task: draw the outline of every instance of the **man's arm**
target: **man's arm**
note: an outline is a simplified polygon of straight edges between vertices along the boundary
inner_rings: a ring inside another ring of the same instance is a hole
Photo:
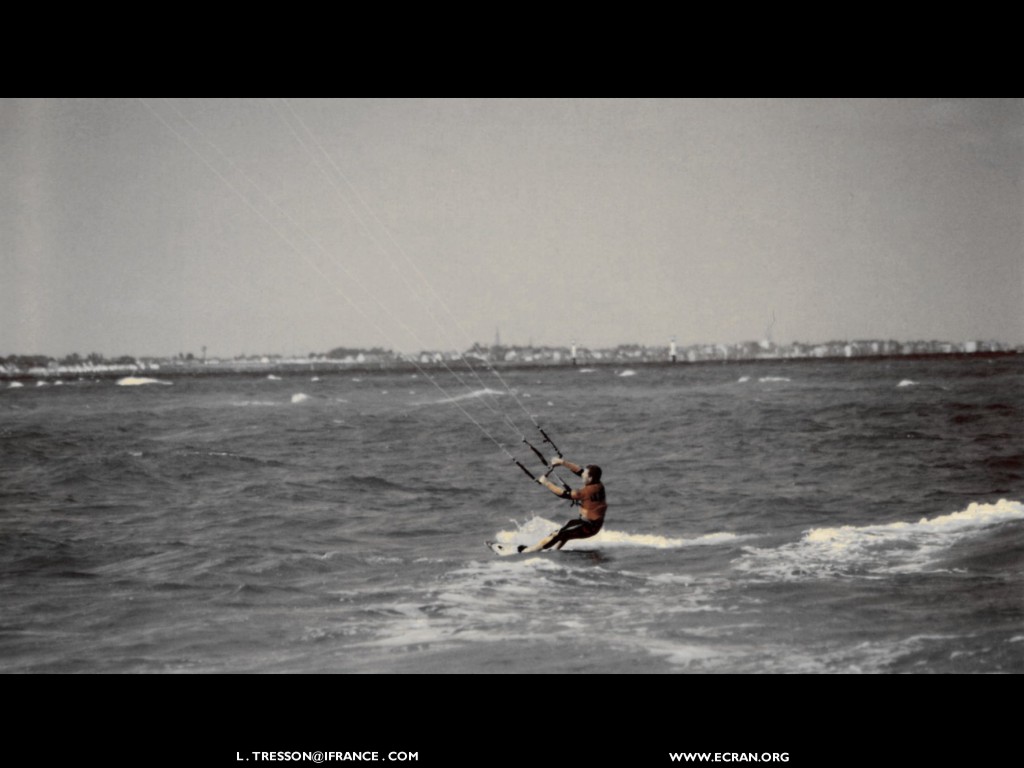
[[[552,467],[562,465],[578,476],[582,475],[583,467],[579,466],[560,457],[556,457],[551,460]]]
[[[537,480],[539,484],[543,485],[556,495],[566,499],[572,499],[573,490],[565,486],[559,486],[552,483],[547,479],[548,474],[557,466],[564,466],[576,475],[582,475],[583,468],[560,457],[555,457],[551,459],[551,468]]]
[[[547,476],[548,472],[538,477],[537,482],[542,485],[555,494],[563,498],[571,498],[571,489],[564,488],[556,485],[548,480]]]

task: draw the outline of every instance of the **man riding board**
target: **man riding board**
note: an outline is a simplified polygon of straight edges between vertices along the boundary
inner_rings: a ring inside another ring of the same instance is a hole
[[[580,466],[556,456],[551,462],[551,468],[536,481],[560,497],[580,502],[580,516],[568,522],[560,529],[532,546],[520,545],[518,551],[522,553],[530,553],[552,548],[561,549],[567,541],[592,537],[598,533],[602,526],[607,508],[605,488],[601,481],[602,472],[599,466],[593,465]],[[577,491],[558,486],[548,480],[547,475],[558,465],[564,466],[583,480],[585,486]]]

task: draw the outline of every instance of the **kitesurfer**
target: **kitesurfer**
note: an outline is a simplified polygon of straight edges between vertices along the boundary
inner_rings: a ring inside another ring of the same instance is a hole
[[[592,537],[601,530],[607,508],[605,488],[601,481],[602,469],[596,465],[579,466],[560,457],[555,457],[550,461],[551,468],[536,481],[560,497],[579,502],[580,506],[579,517],[569,521],[563,527],[532,546],[520,545],[517,551],[529,553],[552,548],[561,549],[567,541]],[[576,490],[556,485],[548,480],[547,474],[557,466],[564,466],[583,480],[583,488]]]

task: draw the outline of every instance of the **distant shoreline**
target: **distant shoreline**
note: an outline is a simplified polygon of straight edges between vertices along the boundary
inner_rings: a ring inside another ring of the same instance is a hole
[[[396,373],[443,373],[464,371],[467,367],[458,360],[415,362],[404,360],[369,363],[354,363],[318,359],[314,361],[225,362],[205,363],[199,361],[150,364],[98,366],[92,369],[39,368],[30,370],[0,370],[0,381],[37,381],[119,379],[129,377],[164,378],[190,378],[282,375],[291,377],[317,375]],[[576,360],[530,362],[473,360],[472,369],[520,370],[662,368],[725,365],[733,366],[788,365],[822,362],[863,363],[920,360],[965,360],[1016,358],[1022,355],[1016,350],[996,351],[842,356],[804,357],[775,357],[685,360]]]

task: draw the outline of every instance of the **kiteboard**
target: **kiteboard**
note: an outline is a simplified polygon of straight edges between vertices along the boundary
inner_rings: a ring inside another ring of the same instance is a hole
[[[521,550],[526,548],[526,545],[506,544],[502,544],[492,541],[486,541],[485,544],[491,551],[500,556],[509,556],[519,554]]]
[[[523,552],[520,548],[526,549],[526,545],[520,544],[502,544],[492,541],[485,541],[486,546],[497,555],[503,557],[513,556],[518,554],[531,555],[535,556],[552,554],[552,556],[593,559],[602,557],[600,550],[588,548],[558,549],[554,547],[544,550],[528,553]]]

